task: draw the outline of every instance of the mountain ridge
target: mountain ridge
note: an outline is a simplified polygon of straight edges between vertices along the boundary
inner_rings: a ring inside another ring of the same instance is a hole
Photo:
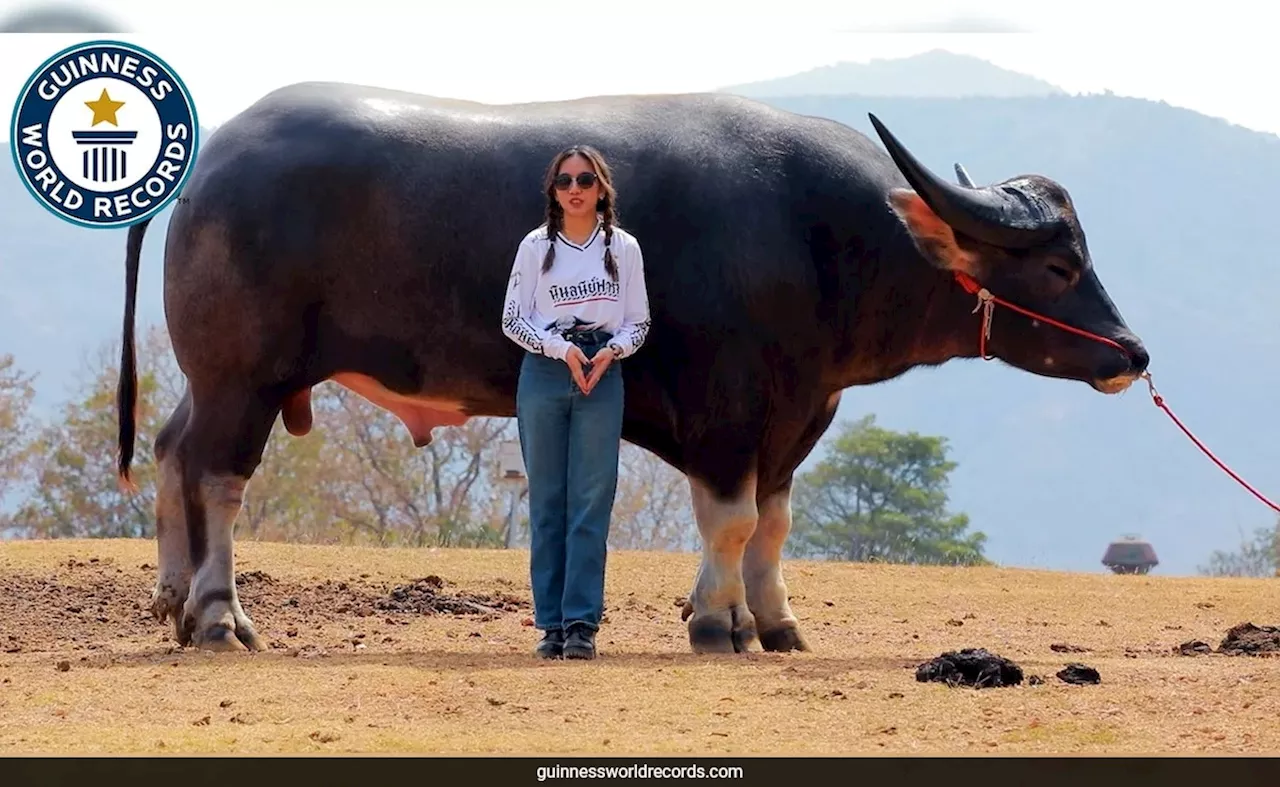
[[[936,49],[903,58],[873,58],[866,62],[842,61],[775,78],[720,87],[715,90],[746,96],[779,98],[802,95],[861,95],[866,96],[937,97],[1066,95],[1065,90],[1045,80],[998,66],[979,58]]]

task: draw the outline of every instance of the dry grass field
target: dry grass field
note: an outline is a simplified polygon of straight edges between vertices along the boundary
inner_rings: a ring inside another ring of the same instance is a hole
[[[541,662],[530,654],[537,634],[528,624],[527,553],[516,551],[387,550],[238,543],[241,598],[273,649],[261,654],[215,655],[176,648],[170,631],[146,614],[156,556],[149,541],[56,541],[0,543],[0,754],[347,752],[545,754],[1185,753],[1280,753],[1280,657],[1178,654],[1179,643],[1201,639],[1216,651],[1227,629],[1241,622],[1280,624],[1280,580],[1222,580],[1052,573],[1026,570],[921,568],[789,562],[786,569],[796,610],[813,647],[812,653],[700,656],[689,653],[679,606],[697,567],[695,555],[613,552],[607,586],[608,616],[596,662]],[[981,646],[1008,658],[1044,682],[983,690],[917,682],[914,668],[943,651]],[[1071,661],[1097,668],[1101,683],[1075,686],[1055,677]],[[479,606],[437,602],[466,597]]]

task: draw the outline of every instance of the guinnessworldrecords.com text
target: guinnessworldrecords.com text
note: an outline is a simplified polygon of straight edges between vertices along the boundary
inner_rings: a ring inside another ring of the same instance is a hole
[[[716,766],[706,767],[699,765],[652,765],[637,763],[628,765],[566,765],[538,766],[536,774],[538,782],[567,779],[741,779],[744,775],[742,766]]]

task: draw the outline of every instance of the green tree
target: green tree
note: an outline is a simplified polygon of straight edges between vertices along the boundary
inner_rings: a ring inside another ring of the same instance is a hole
[[[865,562],[966,565],[988,563],[983,554],[986,537],[982,532],[968,532],[968,515],[946,511],[948,476],[957,464],[948,459],[946,438],[896,432],[876,426],[873,414],[844,425],[828,442],[826,454],[812,470],[797,476],[793,493],[793,534],[790,551],[796,556]]]
[[[0,497],[4,496],[12,485],[21,480],[22,466],[34,423],[30,411],[34,395],[33,376],[15,368],[13,355],[0,355]]]
[[[690,489],[685,475],[648,450],[623,442],[620,452],[618,490],[609,533],[610,549],[696,552],[699,546],[699,534],[695,520]]]
[[[1280,517],[1274,526],[1257,528],[1250,539],[1242,538],[1239,550],[1231,552],[1216,550],[1210,555],[1207,565],[1199,568],[1199,572],[1203,575],[1219,577],[1265,577],[1280,576]]]
[[[154,472],[149,447],[161,423],[181,394],[180,377],[158,362],[162,357],[159,350],[166,346],[162,331],[152,331],[139,341],[139,424],[138,445],[148,450],[140,451],[135,466],[139,492],[133,496],[120,490],[115,475],[117,419],[115,405],[118,349],[109,345],[99,348],[98,357],[87,369],[79,391],[61,409],[60,418],[41,427],[32,439],[26,459],[26,474],[32,482],[14,517],[15,527],[23,536],[41,538],[123,537],[150,537],[154,532]]]
[[[418,546],[488,546],[502,543],[505,500],[494,483],[497,445],[509,431],[508,419],[473,419],[462,426],[437,429],[432,445],[416,449],[403,426],[393,415],[335,384],[325,382],[313,389],[314,428],[306,437],[291,437],[277,417],[258,468],[248,487],[236,528],[237,537],[303,543],[406,544]],[[152,447],[156,435],[181,398],[185,383],[163,326],[154,326],[140,337],[138,349],[139,377],[138,430],[133,474],[139,491],[129,494],[116,481],[118,347],[113,343],[102,346],[79,388],[54,421],[35,432],[26,449],[13,455],[27,484],[9,528],[19,536],[37,538],[104,537],[149,538],[154,536],[156,471]],[[23,401],[21,397],[0,395],[0,401]],[[0,387],[13,375],[4,375],[0,365]]]
[[[509,520],[523,531],[527,500],[521,495],[512,511],[511,490],[498,482],[498,450],[503,441],[516,437],[514,418],[471,418],[464,425],[436,428],[432,444],[418,449],[398,417],[328,380],[312,388],[313,431],[301,438],[289,435],[278,417],[248,488],[236,526],[236,538],[307,543],[338,543],[388,546],[495,547],[515,545],[515,532],[507,533]],[[133,473],[139,491],[131,494],[121,490],[116,480],[118,343],[104,343],[83,373],[79,387],[49,422],[41,426],[26,416],[33,391],[29,378],[11,370],[12,360],[0,357],[0,497],[10,488],[18,506],[13,517],[0,517],[0,531],[26,538],[154,538],[156,469],[152,449],[156,435],[180,400],[186,384],[163,326],[154,326],[138,335],[138,428]],[[684,477],[643,450],[624,445],[612,542],[624,548],[676,549],[697,537]]]
[[[313,497],[316,510],[328,512],[344,540],[383,546],[493,547],[504,544],[508,498],[496,480],[499,445],[515,432],[513,419],[476,417],[459,426],[436,428],[431,444],[417,449],[399,418],[341,387],[327,381],[312,390],[316,430],[325,433],[324,463],[317,473]]]
[[[33,376],[22,372],[14,366],[13,355],[0,355],[0,501],[19,488],[29,472],[28,460],[32,449],[31,442],[35,424],[30,412],[32,402],[34,397]],[[0,512],[0,532],[11,526],[4,514]]]
[[[157,325],[139,336],[138,421],[134,475],[139,490],[132,494],[121,490],[116,479],[118,347],[113,343],[103,345],[86,371],[79,391],[62,407],[59,417],[36,432],[24,456],[24,474],[30,481],[10,525],[21,536],[39,538],[122,537],[151,538],[154,534],[155,469],[152,445],[157,433],[182,396],[184,380],[173,359],[166,331]],[[319,441],[311,436],[297,440],[282,438],[283,428],[278,421],[263,464],[246,494],[245,509],[238,521],[238,534],[254,537],[281,521],[307,521],[306,501],[311,495],[315,469],[319,464]]]

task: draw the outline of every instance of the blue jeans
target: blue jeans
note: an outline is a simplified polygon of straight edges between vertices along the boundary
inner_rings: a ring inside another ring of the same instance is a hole
[[[623,410],[623,381],[619,362],[614,360],[588,396],[578,388],[565,361],[527,353],[521,365],[517,394],[518,431],[528,480],[531,539],[531,577],[536,627],[542,630],[563,629],[577,622],[598,631],[603,612],[604,581],[608,532],[616,493]],[[588,360],[602,344],[581,346]]]

